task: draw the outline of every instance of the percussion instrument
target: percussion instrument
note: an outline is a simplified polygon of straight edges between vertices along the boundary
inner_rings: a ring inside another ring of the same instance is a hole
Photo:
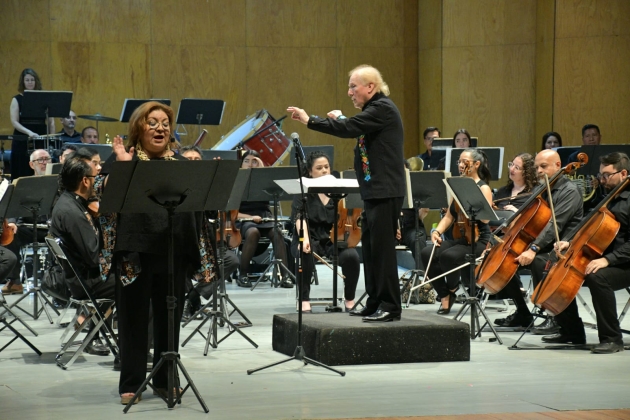
[[[274,166],[279,164],[289,152],[292,145],[291,141],[284,133],[277,124],[281,120],[275,120],[266,110],[262,109],[251,115],[247,116],[245,120],[235,127],[220,140],[212,149],[217,150],[232,150],[236,148],[241,147],[246,150],[252,150],[258,152],[265,166]]]
[[[89,115],[78,115],[78,119],[79,118],[95,121],[110,122],[115,122],[119,121],[117,118],[109,117],[101,115],[100,113],[95,113],[97,114]]]

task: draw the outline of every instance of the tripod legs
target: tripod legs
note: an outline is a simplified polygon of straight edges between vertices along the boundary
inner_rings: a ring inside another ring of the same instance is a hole
[[[45,312],[50,324],[54,324],[52,318],[46,306],[50,306],[58,316],[60,314],[48,299],[43,293],[39,287],[33,287],[25,294],[20,297],[17,301],[10,305],[10,308],[16,308],[37,320],[42,311]],[[34,306],[32,314],[28,312],[19,306],[18,306],[20,302],[26,298],[33,293],[34,299]],[[38,308],[37,302],[41,303],[41,308]]]
[[[287,274],[294,280],[296,279],[293,273],[284,265],[280,259],[276,259],[274,258],[269,265],[257,280],[252,286],[250,290],[253,291],[271,269],[272,271],[271,283],[273,287],[279,287],[281,282],[280,277],[283,271]]]
[[[255,369],[247,370],[247,374],[250,375],[253,373],[288,362],[294,360],[303,362],[305,367],[307,364],[311,364],[315,366],[321,367],[338,374],[343,377],[346,372],[338,370],[312,359],[306,357],[305,352],[302,346],[297,346],[294,352],[294,355],[288,358],[265,366],[261,367]]]
[[[464,288],[464,292],[466,296],[466,301],[455,316],[454,320],[461,320],[469,306],[471,311],[471,323],[470,327],[471,335],[471,340],[480,337],[482,329],[486,324],[489,326],[498,342],[503,345],[503,343],[497,331],[481,306],[479,299],[475,296],[471,296]],[[479,318],[477,311],[484,317],[485,321],[483,326],[480,325]]]

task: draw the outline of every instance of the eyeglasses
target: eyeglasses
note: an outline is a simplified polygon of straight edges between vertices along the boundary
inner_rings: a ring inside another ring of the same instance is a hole
[[[97,176],[95,175],[86,175],[84,177],[90,178],[94,178]]]
[[[49,157],[45,157],[47,158],[41,158],[32,160],[32,162],[36,162],[40,164],[42,164],[47,163],[51,161],[51,158]]]
[[[597,178],[603,180],[603,181],[607,181],[608,179],[616,174],[621,172],[621,170],[620,170],[613,173],[599,173],[597,174]]]
[[[517,171],[521,171],[523,169],[512,162],[509,162],[507,165],[509,169],[513,168]]]
[[[165,121],[159,122],[155,120],[148,120],[147,123],[150,128],[154,130],[156,130],[160,124],[162,126],[164,130],[169,130],[170,125],[169,121]]]

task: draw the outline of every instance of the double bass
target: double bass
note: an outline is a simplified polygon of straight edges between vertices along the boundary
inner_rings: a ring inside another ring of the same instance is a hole
[[[547,225],[552,216],[552,210],[541,196],[547,189],[546,185],[541,185],[531,195],[521,208],[507,220],[495,231],[495,235],[500,231],[507,228],[499,243],[492,247],[482,263],[476,268],[477,285],[484,288],[487,293],[495,294],[503,289],[516,273],[519,265],[515,260],[518,256],[527,250],[532,243]],[[570,163],[554,175],[549,181],[549,189],[565,174],[571,173],[588,162],[588,156],[581,152],[578,156],[578,162]]]
[[[630,178],[626,177],[621,183],[610,192],[600,204],[587,215],[564,240],[570,241],[570,246],[556,264],[554,264],[543,281],[538,284],[532,295],[532,302],[553,315],[557,315],[566,309],[566,308],[576,296],[584,281],[587,265],[593,260],[602,256],[605,251],[615,238],[621,225],[607,207],[609,203],[628,187],[630,183]]]

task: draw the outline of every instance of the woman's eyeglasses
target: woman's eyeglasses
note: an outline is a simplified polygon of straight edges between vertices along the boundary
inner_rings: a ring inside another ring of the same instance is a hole
[[[160,122],[155,120],[148,120],[147,123],[150,129],[156,130],[160,124],[163,128],[163,129],[168,130],[170,126],[170,125],[169,121],[164,121]]]
[[[513,168],[517,171],[521,171],[522,169],[522,168],[512,162],[509,162],[507,165],[509,169]]]

